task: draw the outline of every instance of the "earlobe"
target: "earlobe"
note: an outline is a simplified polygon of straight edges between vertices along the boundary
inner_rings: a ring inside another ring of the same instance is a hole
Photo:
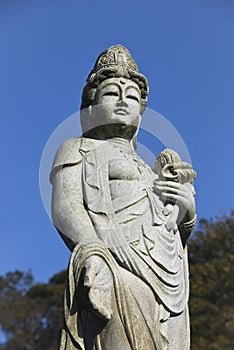
[[[80,116],[81,126],[83,134],[90,130],[91,128],[91,120],[92,106],[90,106],[86,108],[81,110],[80,112]]]

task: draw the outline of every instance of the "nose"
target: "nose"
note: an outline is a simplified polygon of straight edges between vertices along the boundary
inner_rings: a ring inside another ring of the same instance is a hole
[[[121,91],[119,99],[118,103],[117,101],[118,106],[122,106],[127,107],[128,105],[125,93],[122,91]]]

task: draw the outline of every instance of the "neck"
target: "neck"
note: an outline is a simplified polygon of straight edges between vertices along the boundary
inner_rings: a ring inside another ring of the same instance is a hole
[[[88,131],[83,134],[83,137],[91,138],[99,140],[116,139],[120,139],[124,140],[129,143],[131,143],[137,131],[137,127],[130,125],[125,125],[117,123],[113,124],[108,124],[99,126],[92,129]]]

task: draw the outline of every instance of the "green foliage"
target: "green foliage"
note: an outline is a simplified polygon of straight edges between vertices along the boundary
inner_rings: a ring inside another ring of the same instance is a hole
[[[0,277],[0,322],[1,328],[6,338],[6,342],[0,346],[1,350],[57,350],[59,346],[59,341],[63,315],[63,301],[64,279],[65,272],[53,276],[48,284],[33,284],[33,276],[29,273],[25,273],[18,271],[7,273],[5,277]]]
[[[233,305],[234,295],[234,282],[232,270],[234,259],[234,212],[229,216],[224,216],[213,221],[201,220],[199,229],[192,236],[189,243],[190,261],[190,281],[191,285],[190,304],[192,343],[191,350],[233,350],[234,309]],[[47,283],[34,284],[32,274],[15,271],[0,277],[0,329],[5,334],[6,342],[0,345],[0,350],[57,350],[59,346],[60,333],[63,321],[63,296],[65,276],[65,271],[55,274]]]
[[[231,213],[230,217],[224,216],[213,221],[201,220],[199,230],[195,232],[190,241],[190,283],[191,287],[190,298],[190,306],[192,338],[192,350],[204,349],[215,350],[233,350],[234,311],[233,303],[234,299],[234,284],[233,273],[234,251],[234,213]]]

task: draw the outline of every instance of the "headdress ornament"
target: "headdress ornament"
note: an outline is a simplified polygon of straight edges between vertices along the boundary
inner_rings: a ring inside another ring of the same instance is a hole
[[[129,51],[129,50],[121,45],[114,45],[116,46],[112,46],[101,53],[97,59],[93,69],[90,74],[90,75],[102,68],[113,66],[121,66],[126,69],[128,68],[134,71],[138,72],[138,68]]]

